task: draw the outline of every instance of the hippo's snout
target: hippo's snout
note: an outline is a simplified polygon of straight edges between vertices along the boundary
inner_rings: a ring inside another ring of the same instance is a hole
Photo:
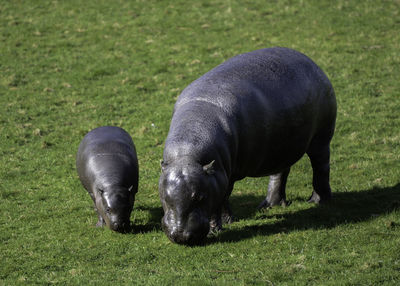
[[[130,227],[130,221],[113,221],[115,222],[110,222],[109,228],[113,230],[113,231],[122,232],[122,233],[125,232],[129,231]]]
[[[173,231],[168,234],[167,232],[167,235],[171,241],[175,243],[181,244],[192,245],[200,243],[193,232],[183,231]]]
[[[209,231],[209,223],[207,219],[199,219],[193,220],[193,218],[189,219],[185,224],[179,223],[176,224],[168,220],[165,215],[162,221],[162,227],[165,233],[170,240],[175,243],[187,245],[198,245],[202,243],[206,237]]]

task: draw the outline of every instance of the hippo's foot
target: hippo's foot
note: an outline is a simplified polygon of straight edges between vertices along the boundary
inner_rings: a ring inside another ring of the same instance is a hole
[[[232,210],[231,210],[228,198],[225,199],[227,200],[225,200],[221,210],[222,215],[221,216],[222,224],[230,224],[232,223],[234,219],[233,220]]]
[[[210,220],[210,229],[208,235],[209,236],[214,236],[218,234],[219,232],[223,230],[221,220],[221,218],[217,219],[214,218]]]
[[[223,208],[222,209],[222,214],[221,216],[222,224],[231,224],[233,221],[234,220],[232,212],[228,202],[227,200]]]
[[[291,202],[284,199],[281,200],[277,202],[271,203],[266,199],[265,199],[258,205],[257,209],[261,210],[262,209],[268,209],[274,206],[279,205],[285,207],[290,205],[291,203]]]
[[[329,202],[331,200],[331,196],[330,192],[327,193],[329,194],[323,197],[319,195],[314,191],[313,192],[311,196],[308,200],[307,202],[309,203],[313,203],[322,204]]]
[[[101,218],[100,217],[97,223],[96,222],[96,227],[101,227],[105,226],[105,221]]]
[[[222,223],[225,224],[231,224],[234,220],[234,218],[232,214],[230,213],[223,213],[221,219],[222,219]]]
[[[267,209],[271,207],[270,203],[265,199],[266,200],[264,200],[258,205],[257,209]]]

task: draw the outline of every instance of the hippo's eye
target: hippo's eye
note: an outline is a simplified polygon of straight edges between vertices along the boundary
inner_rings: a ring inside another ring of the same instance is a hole
[[[106,210],[107,213],[110,213],[111,212],[111,208],[109,207],[107,207]]]
[[[98,191],[102,196],[104,192],[104,190],[102,189],[98,189]]]

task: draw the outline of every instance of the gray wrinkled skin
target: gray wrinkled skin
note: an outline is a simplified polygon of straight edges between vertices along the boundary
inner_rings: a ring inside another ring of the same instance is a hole
[[[247,176],[253,177],[270,176],[267,197],[258,207],[262,208],[278,205],[286,205],[285,187],[290,167],[306,153],[310,158],[313,170],[313,194],[308,201],[322,203],[331,199],[331,191],[329,183],[329,144],[334,132],[336,116],[336,103],[334,91],[328,79],[321,69],[305,55],[287,48],[270,48],[239,55],[221,64],[190,84],[180,95],[175,105],[169,132],[166,140],[159,184],[159,193],[164,211],[162,226],[170,241],[189,245],[201,243],[210,231],[221,229],[222,221],[229,223],[232,219],[228,201],[235,182]]]
[[[134,144],[129,134],[124,130],[118,127],[104,126],[95,129],[86,134],[79,146],[76,159],[76,165],[78,174],[83,186],[88,192],[94,203],[95,209],[98,214],[98,219],[97,226],[100,227],[106,225],[111,229],[115,231],[122,232],[128,230],[130,223],[130,216],[133,208],[135,196],[138,189],[138,164],[136,152]]]

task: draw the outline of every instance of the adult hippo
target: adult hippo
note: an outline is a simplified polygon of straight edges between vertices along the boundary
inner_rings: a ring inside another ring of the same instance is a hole
[[[100,226],[107,225],[110,229],[120,232],[126,231],[129,227],[130,223],[130,216],[133,208],[135,196],[138,188],[138,164],[136,152],[134,144],[129,134],[124,130],[118,127],[108,126],[104,126],[95,129],[86,134],[79,146],[76,158],[76,165],[78,174],[82,184],[92,198],[96,210],[98,214],[98,221],[96,226]]]
[[[286,48],[277,47],[258,50],[231,58],[193,82],[181,93],[175,105],[169,132],[166,140],[159,183],[159,193],[164,211],[162,226],[169,239],[174,242],[191,245],[200,243],[207,235],[210,229],[221,229],[221,214],[227,221],[231,220],[228,200],[235,182],[247,176],[254,177],[270,175],[267,197],[259,207],[267,207],[286,203],[285,194],[285,187],[290,167],[306,153],[310,158],[313,170],[313,192],[309,201],[319,203],[327,201],[332,197],[329,182],[329,173],[330,141],[334,132],[336,113],[336,101],[333,88],[325,74],[311,59],[296,51]]]

